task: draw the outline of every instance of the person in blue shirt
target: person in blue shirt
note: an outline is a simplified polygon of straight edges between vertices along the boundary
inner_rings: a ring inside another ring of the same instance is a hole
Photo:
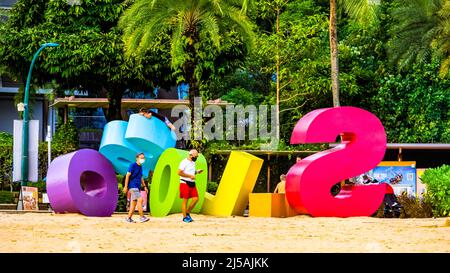
[[[148,196],[148,189],[144,181],[143,176],[142,165],[145,161],[145,156],[142,152],[136,155],[136,162],[132,163],[129,167],[125,179],[125,185],[122,191],[126,194],[130,190],[131,200],[130,207],[126,221],[130,223],[134,223],[135,222],[132,218],[134,212],[137,204],[137,206],[140,217],[140,222],[146,222],[150,220],[143,215],[143,209],[142,207],[143,199],[140,193],[140,189],[141,185],[144,187]]]

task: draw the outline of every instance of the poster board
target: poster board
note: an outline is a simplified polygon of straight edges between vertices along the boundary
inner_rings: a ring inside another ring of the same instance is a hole
[[[387,183],[391,185],[396,195],[401,195],[404,191],[410,196],[417,196],[417,180],[416,161],[382,161],[379,165],[370,172],[371,176],[376,179],[381,183]]]
[[[39,210],[38,203],[38,188],[34,187],[22,187],[23,206],[23,210]]]

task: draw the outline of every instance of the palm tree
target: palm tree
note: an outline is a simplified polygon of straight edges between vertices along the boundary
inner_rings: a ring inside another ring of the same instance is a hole
[[[401,3],[402,4],[391,13],[395,23],[389,31],[391,38],[388,43],[388,49],[389,57],[392,63],[397,64],[400,70],[408,68],[414,63],[422,63],[430,61],[433,56],[438,57],[441,61],[441,75],[445,75],[448,71],[450,66],[450,0],[408,0]]]
[[[447,75],[450,69],[450,0],[444,0],[441,10],[438,12],[439,22],[437,33],[438,34],[432,42],[432,47],[436,49],[438,55],[441,60],[441,64],[440,75],[443,77]]]
[[[252,44],[253,35],[250,22],[246,15],[247,8],[250,0],[191,0],[187,1],[175,0],[137,0],[125,11],[118,25],[123,29],[123,35],[128,54],[135,52],[139,57],[150,46],[155,38],[163,33],[171,34],[170,45],[171,66],[175,70],[181,68],[185,82],[189,83],[189,98],[191,111],[194,107],[194,98],[199,96],[199,81],[200,77],[198,68],[199,62],[199,44],[204,40],[210,40],[216,48],[220,48],[221,38],[225,31],[231,27],[235,29],[241,36],[244,42],[248,46]],[[194,111],[191,112],[191,122],[194,122]]]
[[[330,13],[329,28],[330,44],[331,66],[332,95],[333,97],[333,106],[336,107],[340,106],[340,102],[339,98],[340,92],[339,73],[338,50],[337,20],[337,11],[338,5],[337,0],[330,0]],[[375,18],[374,7],[376,0],[340,0],[339,3],[341,7],[350,17],[362,22],[362,21],[369,22]]]
[[[388,43],[388,51],[389,57],[392,63],[397,64],[400,70],[407,68],[415,62],[423,62],[431,58],[432,52],[430,45],[436,34],[439,19],[437,13],[441,7],[441,0],[410,0],[404,2],[392,12],[394,22],[389,32],[391,38]]]

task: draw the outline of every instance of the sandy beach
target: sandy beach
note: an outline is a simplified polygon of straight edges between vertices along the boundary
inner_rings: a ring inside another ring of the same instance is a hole
[[[86,217],[76,214],[31,213],[19,214],[0,213],[0,252],[179,252],[443,252],[450,253],[450,218],[426,219],[385,219],[364,217],[348,218],[313,218],[306,216],[299,216],[288,218],[220,217],[193,215],[195,222],[187,224],[182,222],[179,213],[161,218],[152,218],[148,223],[126,223],[124,219],[125,215],[115,215],[105,218]]]

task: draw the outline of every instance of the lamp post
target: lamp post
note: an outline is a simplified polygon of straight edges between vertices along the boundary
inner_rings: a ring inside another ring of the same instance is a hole
[[[23,118],[22,141],[22,148],[21,171],[21,192],[22,190],[22,186],[25,186],[28,179],[28,154],[29,120],[28,121],[29,110],[28,104],[29,98],[29,88],[31,79],[32,71],[35,61],[42,50],[47,47],[56,47],[60,44],[54,43],[45,43],[38,49],[33,58],[29,70],[25,90],[23,108]],[[23,201],[23,196],[22,199]]]

